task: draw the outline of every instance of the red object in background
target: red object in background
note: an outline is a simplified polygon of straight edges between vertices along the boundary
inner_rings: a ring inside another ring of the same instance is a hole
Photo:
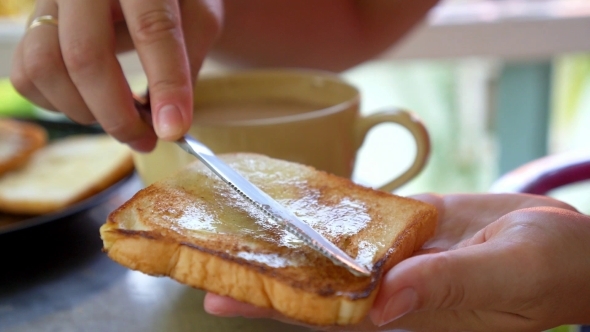
[[[570,152],[554,154],[528,163],[500,177],[491,187],[490,192],[497,193],[507,193],[511,192],[536,194],[543,195],[556,188],[581,181],[590,180],[590,150],[576,150]]]

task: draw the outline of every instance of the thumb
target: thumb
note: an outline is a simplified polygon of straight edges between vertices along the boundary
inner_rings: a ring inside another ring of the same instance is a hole
[[[399,263],[386,274],[382,282],[380,291],[376,299],[371,312],[371,318],[376,325],[384,325],[410,312],[424,310],[451,309],[481,309],[505,302],[503,295],[513,293],[509,288],[510,271],[516,271],[517,259],[500,245],[488,242],[460,248],[455,250],[438,253],[415,256]]]

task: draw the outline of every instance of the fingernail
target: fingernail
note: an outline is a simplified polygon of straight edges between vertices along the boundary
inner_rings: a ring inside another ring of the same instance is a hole
[[[418,298],[416,292],[411,288],[405,288],[395,294],[387,303],[382,313],[381,318],[379,325],[380,326],[387,324],[407,314],[415,309],[417,305]]]
[[[160,138],[167,139],[175,139],[179,137],[183,134],[182,130],[183,126],[183,119],[182,115],[180,111],[176,106],[172,105],[166,105],[159,109],[157,116],[157,121],[155,125],[155,129],[156,133]]]

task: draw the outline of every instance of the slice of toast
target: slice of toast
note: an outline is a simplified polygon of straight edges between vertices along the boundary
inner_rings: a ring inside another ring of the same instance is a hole
[[[18,169],[7,173],[0,177],[0,210],[6,213],[34,215],[49,213],[60,210],[95,194],[110,186],[127,174],[134,168],[130,149],[107,135],[100,135],[77,135],[55,140],[42,149],[36,152],[24,166]]]
[[[26,163],[34,152],[43,147],[47,141],[47,134],[44,128],[38,125],[31,123],[8,119],[0,119],[0,175],[17,168]]]
[[[383,272],[410,255],[434,234],[437,217],[436,209],[424,203],[356,185],[350,181],[303,165],[252,154],[234,154],[221,157],[232,167],[358,261],[366,265],[372,272],[371,277],[357,277],[318,254],[261,214],[198,161],[191,164],[174,175],[159,181],[144,189],[110,215],[100,230],[105,250],[112,259],[127,267],[152,275],[170,277],[182,283],[262,307],[272,308],[293,319],[313,325],[353,324],[362,320],[368,313],[378,289]]]

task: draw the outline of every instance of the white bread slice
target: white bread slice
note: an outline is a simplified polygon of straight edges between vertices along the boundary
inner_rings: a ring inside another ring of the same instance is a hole
[[[15,214],[42,214],[60,210],[103,190],[119,180],[133,169],[130,149],[107,135],[78,135],[52,141],[45,147],[35,153],[23,167],[5,174],[0,179],[0,211]]]
[[[0,175],[23,165],[30,157],[33,153],[44,146],[47,141],[47,134],[44,128],[38,125],[31,123],[8,119],[0,119]]]
[[[384,272],[422,246],[434,233],[437,217],[436,209],[424,203],[356,185],[350,181],[303,165],[252,154],[221,155],[227,163],[350,255],[370,268],[373,274],[369,277],[357,277],[318,254],[262,215],[198,161],[191,164],[173,176],[161,180],[142,190],[110,215],[100,230],[105,250],[112,259],[127,267],[152,275],[167,276],[187,285],[230,297],[262,307],[272,308],[293,319],[313,325],[353,324],[363,320],[372,304]]]

